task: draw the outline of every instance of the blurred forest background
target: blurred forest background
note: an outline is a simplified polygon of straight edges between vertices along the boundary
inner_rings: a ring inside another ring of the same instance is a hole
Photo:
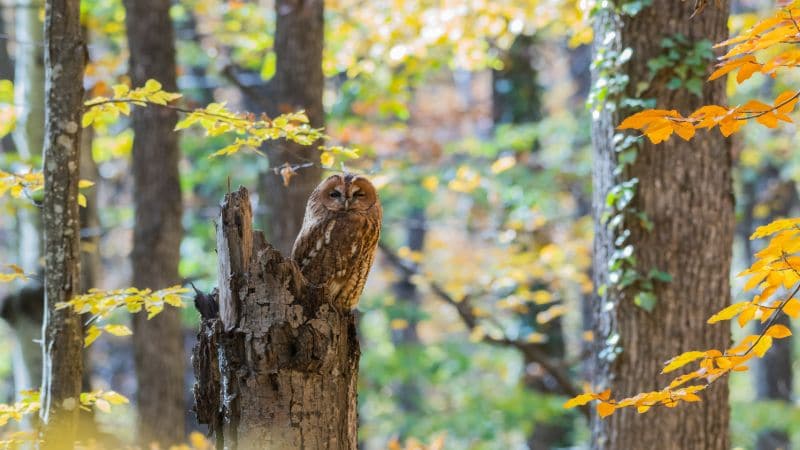
[[[378,188],[384,208],[383,232],[377,259],[358,309],[362,351],[359,381],[359,439],[365,449],[387,448],[394,441],[445,442],[444,449],[578,448],[589,443],[591,432],[581,411],[562,409],[564,401],[582,390],[591,333],[586,304],[592,296],[592,184],[591,109],[586,107],[592,88],[590,2],[535,0],[331,0],[324,2],[323,92],[304,106],[315,126],[323,125],[333,144],[359,149],[359,158],[311,149],[297,157],[290,146],[270,151],[271,160],[248,150],[216,159],[208,156],[231,141],[227,136],[209,137],[194,128],[174,134],[177,140],[135,155],[133,121],[127,118],[85,129],[81,178],[94,181],[81,212],[82,288],[163,287],[191,282],[206,292],[217,284],[214,222],[223,195],[238,184],[250,187],[258,222],[284,250],[295,236],[281,236],[280,213],[304,208],[305,198],[286,193],[320,177],[319,161],[368,175]],[[85,0],[80,3],[90,59],[85,75],[86,98],[111,95],[111,85],[157,79],[170,91],[182,92],[187,109],[224,101],[230,110],[282,114],[280,99],[313,95],[303,91],[314,79],[281,66],[281,57],[302,61],[310,57],[276,38],[276,17],[293,2],[260,0]],[[134,329],[133,337],[102,336],[85,353],[84,390],[111,389],[132,401],[87,419],[121,447],[141,440],[136,424],[149,420],[189,441],[191,431],[204,431],[190,410],[193,378],[189,357],[200,317],[194,309],[184,307],[148,324],[121,311],[114,320]],[[43,126],[42,5],[36,2],[0,0],[0,132],[0,170],[21,175],[41,165]],[[799,211],[800,158],[793,148],[798,129],[790,125],[772,129],[750,126],[733,138],[736,228],[732,274],[748,267],[757,248],[747,237],[757,226]],[[786,339],[770,368],[731,376],[732,445],[754,449],[767,427],[800,446],[800,412],[793,406],[798,355]],[[21,390],[38,388],[41,371],[41,288],[35,278],[0,285],[0,402],[14,402]],[[41,245],[35,196],[0,198],[0,264],[18,264],[27,274],[41,273]],[[131,72],[129,60],[170,71],[147,46],[175,35],[175,85],[157,75]],[[800,80],[790,72],[778,78],[754,77],[733,93],[729,103],[759,95],[770,97]],[[763,0],[732,1],[729,28],[738,32],[774,10],[774,2]],[[156,206],[160,193],[134,188],[134,178],[179,181],[181,208],[172,211]],[[136,204],[158,216],[175,214],[183,230],[167,238],[137,220]],[[699,90],[708,73],[694,74],[693,65],[668,53],[651,68],[686,65],[675,87]],[[678,33],[660,44],[710,58],[712,41],[692,41]],[[147,360],[178,370],[184,384],[175,390]],[[171,30],[141,14],[162,7],[168,8]],[[288,161],[296,174],[285,187],[279,166]],[[151,118],[140,130],[157,133],[159,117]],[[776,377],[784,381],[780,394],[769,394]],[[742,283],[732,278],[734,296],[741,291]],[[690,4],[676,20],[689,20]]]

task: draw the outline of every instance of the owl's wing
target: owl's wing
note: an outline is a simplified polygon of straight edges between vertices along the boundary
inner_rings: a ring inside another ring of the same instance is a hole
[[[350,309],[356,306],[363,291],[368,274],[374,260],[380,233],[380,220],[373,217],[363,218],[359,226],[360,231],[356,239],[352,241],[345,258],[341,258],[347,266],[342,269],[345,275],[342,280],[344,284],[338,294],[336,301]]]
[[[325,245],[326,236],[330,236],[335,222],[328,220],[324,220],[311,223],[306,221],[294,244],[292,252],[292,257],[300,268],[303,274],[309,282],[316,284],[320,284],[326,281],[335,271],[335,267],[333,267],[325,261],[328,250]]]

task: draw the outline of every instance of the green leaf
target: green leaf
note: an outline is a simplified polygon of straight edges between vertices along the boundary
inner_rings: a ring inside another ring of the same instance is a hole
[[[657,302],[657,298],[653,292],[644,291],[637,294],[634,298],[634,303],[641,308],[651,313],[655,307]]]

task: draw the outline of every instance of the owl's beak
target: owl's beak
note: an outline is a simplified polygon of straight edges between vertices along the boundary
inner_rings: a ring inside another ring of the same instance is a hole
[[[347,210],[349,209],[350,201],[352,201],[348,198],[347,197],[344,201],[344,206],[345,210]]]

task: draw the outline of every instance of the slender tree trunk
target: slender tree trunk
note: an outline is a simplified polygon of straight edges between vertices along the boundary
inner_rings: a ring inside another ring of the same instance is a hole
[[[198,422],[208,424],[216,439],[218,449],[355,449],[357,444],[356,384],[360,354],[353,312],[341,313],[332,308],[320,289],[307,285],[294,262],[285,258],[266,242],[263,233],[252,230],[252,216],[249,195],[243,187],[237,192],[227,193],[217,227],[217,243],[219,263],[219,318],[203,321],[193,356],[196,381],[194,389]]]
[[[733,226],[730,143],[716,132],[701,132],[689,143],[676,138],[658,146],[642,141],[636,161],[616,177],[615,128],[623,117],[606,104],[592,124],[595,153],[594,183],[595,243],[594,253],[595,285],[608,287],[593,303],[595,349],[594,388],[610,388],[615,396],[626,396],[663,387],[668,380],[658,375],[665,360],[690,349],[728,348],[731,331],[725,326],[707,325],[706,318],[729,304],[729,283]],[[706,392],[702,402],[640,414],[627,408],[606,419],[592,419],[594,449],[625,449],[702,450],[729,449],[728,384],[722,379]],[[595,25],[595,53],[601,60],[630,47],[632,60],[616,69],[629,77],[626,95],[636,97],[636,90],[649,81],[647,62],[662,53],[661,39],[681,32],[693,42],[705,38],[717,43],[727,36],[728,5],[710,6],[700,15],[690,20],[693,5],[677,0],[668,0],[645,8],[635,17],[619,17],[605,8],[597,14]],[[670,283],[655,282],[656,305],[652,313],[634,304],[633,296],[641,287],[619,291],[609,280],[608,268],[617,234],[600,219],[606,210],[605,199],[612,185],[638,177],[638,184],[631,208],[644,212],[655,226],[649,231],[629,213],[623,225],[632,232],[626,243],[634,246],[634,269],[645,276],[652,268],[668,272],[673,277]],[[656,99],[657,107],[689,112],[704,104],[725,104],[724,82],[705,83],[701,99],[682,89],[670,90],[656,77],[644,96]]]
[[[42,151],[44,135],[44,67],[42,42],[44,28],[39,16],[39,9],[22,4],[14,10],[14,40],[19,43],[15,46],[14,63],[0,78],[15,78],[16,127],[11,136],[4,138],[3,145],[16,148],[22,158],[38,157]],[[42,284],[38,282],[29,283],[17,293],[5,299],[4,310],[13,311],[13,319],[8,322],[13,329],[18,343],[14,350],[14,378],[16,391],[41,388],[42,374],[42,348],[37,342],[41,339],[44,291]],[[39,209],[31,205],[24,205],[17,209],[17,252],[20,266],[28,273],[41,273],[41,263],[42,226]],[[1,57],[11,63],[8,53],[3,51]],[[38,302],[35,307],[19,302]]]
[[[15,10],[14,34],[17,44],[15,48],[15,107],[16,125],[12,135],[15,146],[20,156],[25,160],[42,155],[44,142],[45,98],[45,88],[44,47],[40,45],[43,41],[44,28],[41,20],[39,7],[23,1]],[[41,255],[42,233],[39,212],[31,208],[21,208],[18,212],[19,246],[20,264],[25,270],[35,274],[40,268],[39,259]]]
[[[83,76],[86,60],[86,48],[82,37],[79,0],[47,0],[45,10],[45,48],[46,87],[44,169],[44,199],[42,212],[45,241],[45,292],[46,306],[44,315],[43,344],[42,419],[44,448],[72,448],[76,435],[81,387],[83,338],[80,316],[68,309],[55,310],[56,303],[69,301],[79,288],[79,237],[80,225],[77,199],[80,161],[81,118],[83,97]]]
[[[43,126],[45,113],[45,88],[44,47],[39,45],[43,40],[43,28],[40,16],[40,4],[33,0],[28,0],[20,3],[15,10],[15,39],[17,43],[15,53],[15,105],[25,105],[16,107],[16,127],[13,135],[16,147],[23,158],[28,158],[41,154],[44,143],[44,130]]]
[[[297,110],[305,110],[313,127],[321,127],[325,124],[322,100],[324,81],[322,69],[322,60],[324,25],[324,0],[276,0],[275,4],[276,26],[274,45],[276,56],[276,73],[270,83],[270,90],[274,95],[269,100],[267,112],[270,116]],[[280,177],[270,171],[262,176],[258,192],[264,202],[265,224],[270,240],[280,252],[288,254],[301,227],[307,198],[320,181],[321,171],[318,167],[308,167],[299,171],[299,175],[293,178],[289,186],[285,188]],[[285,163],[298,164],[309,162],[319,163],[319,151],[315,145],[303,146],[283,140],[269,146],[267,151],[271,167],[277,167]]]
[[[163,108],[138,108],[133,115],[134,140],[133,161],[135,215],[134,246],[132,254],[133,284],[140,288],[160,289],[180,282],[178,268],[183,228],[181,222],[182,208],[178,165],[179,155],[177,136],[173,131],[177,119],[176,112]],[[143,446],[155,440],[162,445],[176,444],[184,439],[184,408],[183,371],[185,366],[179,310],[168,308],[149,321],[144,313],[134,316],[134,355],[137,375],[138,437]],[[129,72],[134,85],[141,86],[149,79],[156,79],[169,91],[176,91],[176,69],[173,26],[169,14],[170,0],[125,0],[127,33],[130,50]]]
[[[411,271],[398,271],[397,275],[398,279],[391,285],[394,296],[397,300],[411,314],[407,326],[392,332],[392,340],[395,345],[410,349],[420,347],[420,343],[417,328],[419,322],[416,315],[420,308],[420,296],[417,287],[411,280]],[[397,402],[405,415],[412,417],[420,411],[423,399],[418,379],[408,379],[398,383],[395,389]],[[413,207],[407,217],[408,221],[407,228],[406,246],[413,252],[419,252],[423,250],[427,228],[425,210],[421,207]],[[396,430],[400,435],[401,441],[405,438],[404,434],[409,430]]]
[[[0,79],[14,81],[14,61],[8,51],[7,41],[5,42],[0,42]],[[15,149],[12,136],[8,135],[0,139],[0,151],[5,152],[13,152]],[[0,35],[8,35],[8,29],[6,23],[5,6],[0,6]]]

